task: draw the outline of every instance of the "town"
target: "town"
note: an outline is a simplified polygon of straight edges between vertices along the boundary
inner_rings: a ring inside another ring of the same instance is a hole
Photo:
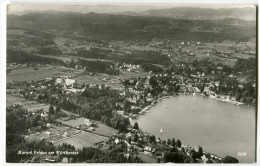
[[[203,150],[199,143],[195,148],[176,138],[169,138],[165,140],[143,131],[137,122],[131,125],[130,120],[143,116],[164,99],[183,95],[202,96],[205,100],[209,98],[236,105],[256,106],[256,47],[255,38],[242,39],[214,39],[210,41],[200,37],[182,40],[181,39],[173,40],[167,38],[147,40],[103,40],[80,37],[80,32],[75,32],[69,36],[66,31],[60,31],[53,29],[46,31],[39,31],[26,28],[13,28],[9,26],[7,32],[7,67],[6,96],[7,106],[6,110],[7,162],[61,162],[74,163],[78,162],[99,163],[165,163],[169,162],[178,163],[239,163],[235,156],[219,156]],[[146,33],[156,31],[158,27],[154,25],[147,26],[137,33]],[[27,151],[40,151],[44,154],[18,154],[20,150]],[[243,21],[232,23],[237,29],[242,28]],[[215,28],[209,32],[216,34],[221,30]],[[53,150],[54,154],[47,154]],[[196,27],[191,31],[197,31]],[[227,24],[223,23],[224,29]]]

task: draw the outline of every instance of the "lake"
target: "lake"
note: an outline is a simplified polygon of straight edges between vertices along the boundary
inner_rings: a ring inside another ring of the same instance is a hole
[[[241,105],[237,105],[221,101],[211,98],[206,99],[198,95],[194,96],[190,95],[180,95],[170,98],[166,98],[142,115],[140,115],[135,119],[131,119],[131,124],[138,121],[139,127],[142,131],[147,132],[161,138],[163,140],[171,139],[173,138],[181,140],[182,144],[187,144],[194,147],[202,146],[203,150],[221,157],[228,155],[232,156],[238,159],[240,163],[255,163],[255,134],[256,116],[255,112],[256,108],[255,106]],[[237,155],[240,152],[246,152],[246,156],[242,157]],[[163,132],[164,133],[160,134],[160,129],[162,128]]]

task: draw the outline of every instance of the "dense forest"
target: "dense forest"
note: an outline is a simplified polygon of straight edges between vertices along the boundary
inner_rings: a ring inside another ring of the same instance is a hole
[[[12,135],[7,135],[7,139],[10,140],[7,146],[6,158],[6,162],[11,163],[17,163],[21,162],[32,163],[44,163],[44,157],[40,155],[31,154],[23,155],[18,154],[20,150],[25,151],[36,151],[51,152],[55,152],[54,155],[48,155],[49,159],[53,159],[57,162],[61,162],[64,157],[68,158],[70,163],[77,163],[81,162],[94,163],[143,163],[141,159],[135,155],[131,155],[127,157],[122,153],[126,151],[126,144],[122,142],[121,145],[116,146],[112,144],[106,152],[97,148],[89,147],[83,147],[83,149],[75,149],[75,147],[69,144],[64,143],[64,144],[56,146],[49,142],[39,141],[34,141],[30,142],[25,140],[22,136]],[[56,154],[56,151],[61,151],[76,152],[79,154],[74,155],[66,154]]]
[[[242,73],[242,74],[247,76],[252,79],[255,79],[257,66],[257,62],[255,58],[251,58],[247,59],[238,58],[238,59],[235,65],[232,69],[234,72],[235,73],[240,73],[238,72]]]
[[[95,48],[90,48],[90,50],[86,50],[82,49],[77,52],[76,56],[87,58],[100,59],[108,59],[108,54],[112,52],[111,50],[106,50]]]
[[[107,89],[89,88],[89,85],[86,85],[86,89],[82,94],[78,94],[70,97],[70,96],[62,94],[60,90],[54,89],[47,94],[42,94],[38,97],[38,101],[42,103],[48,103],[52,105],[59,106],[63,109],[80,115],[86,118],[89,118],[94,120],[101,121],[107,125],[116,129],[122,132],[126,131],[128,125],[130,124],[129,119],[123,117],[113,112],[113,111],[117,109],[116,102],[122,102],[124,99],[120,98],[119,91]],[[52,93],[60,94],[58,100],[56,97],[52,97]]]
[[[51,58],[43,57],[32,55],[29,54],[23,51],[8,49],[7,50],[7,62],[12,63],[16,63],[21,64],[33,62],[40,63],[50,64],[57,65],[65,65],[65,64],[62,60]]]
[[[165,54],[160,53],[162,52],[156,51],[135,51],[131,54],[127,54],[123,56],[117,56],[113,57],[113,59],[122,63],[123,63],[140,64],[138,65],[145,63],[158,64],[162,65],[166,64],[170,61],[169,57]]]
[[[6,161],[11,163],[24,162],[31,162],[38,163],[43,162],[43,158],[39,156],[31,154],[23,155],[19,155],[19,150],[26,151],[42,151],[46,152],[65,151],[78,151],[78,155],[57,154],[51,157],[59,163],[64,156],[70,158],[70,162],[83,162],[108,163],[143,162],[136,156],[130,156],[127,158],[123,155],[122,157],[120,152],[125,152],[127,146],[123,142],[121,146],[114,146],[113,144],[109,147],[109,151],[104,151],[94,148],[90,147],[81,149],[75,149],[75,147],[68,144],[63,144],[58,146],[54,146],[51,142],[39,141],[30,141],[25,139],[25,137],[19,134],[26,134],[29,128],[34,127],[41,126],[41,129],[47,129],[46,126],[47,121],[42,119],[40,115],[40,110],[36,111],[34,115],[21,107],[22,106],[17,105],[17,106],[8,107],[6,110],[7,113],[6,118],[6,151]],[[112,119],[109,122],[110,126],[118,128],[120,132],[125,132],[126,126],[130,124],[128,119],[123,118],[115,114],[114,114]],[[107,120],[103,123],[107,123],[108,118],[105,114],[102,118]],[[57,113],[57,107],[54,113]],[[93,119],[98,120],[94,116]],[[50,110],[53,108],[51,105]],[[51,122],[54,123],[54,121]]]
[[[54,56],[57,55],[61,55],[62,53],[62,51],[57,47],[38,47],[37,49],[39,54],[44,55],[50,55]]]
[[[233,19],[213,20],[187,20],[159,17],[128,16],[119,15],[101,14],[91,13],[85,14],[61,12],[62,14],[58,12],[54,12],[52,13],[36,13],[19,16],[13,15],[8,15],[7,27],[19,27],[31,29],[36,29],[40,31],[54,29],[58,31],[62,31],[66,29],[68,37],[74,37],[73,33],[76,32],[85,37],[90,36],[95,39],[112,40],[131,40],[148,41],[156,38],[159,39],[183,40],[204,41],[204,42],[229,40],[238,41],[245,41],[254,38],[256,34],[255,25],[256,27],[256,21],[246,21],[234,18]],[[242,27],[234,24],[235,20],[239,20],[239,24],[243,25]],[[194,31],[194,27],[198,27],[204,31]],[[217,28],[222,29],[216,32],[212,28]],[[30,20],[35,24],[25,24]]]
[[[143,70],[148,72],[152,71],[154,73],[158,73],[163,71],[163,69],[162,68],[152,64],[148,63],[145,63],[141,65],[141,66]]]
[[[81,59],[77,62],[73,61],[69,62],[68,64],[59,59],[54,58],[42,57],[34,55],[29,54],[23,51],[8,49],[7,50],[7,62],[10,63],[15,63],[22,64],[26,63],[29,64],[33,62],[34,63],[46,64],[59,65],[68,67],[73,68],[77,65],[83,66],[87,72],[104,73],[112,75],[117,75],[119,74],[119,70],[115,68],[114,69],[114,64],[112,62],[96,61],[89,61]],[[48,51],[50,51],[52,52],[49,48]]]
[[[96,61],[89,61],[81,59],[75,64],[81,65],[79,66],[84,66],[86,70],[86,71],[91,72],[104,73],[112,75],[117,75],[119,74],[119,70],[115,68],[114,69],[114,64],[110,62],[98,61],[100,60]]]

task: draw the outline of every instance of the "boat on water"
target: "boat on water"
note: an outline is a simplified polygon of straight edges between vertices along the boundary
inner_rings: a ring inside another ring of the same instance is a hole
[[[162,127],[160,130],[161,135],[163,132]]]

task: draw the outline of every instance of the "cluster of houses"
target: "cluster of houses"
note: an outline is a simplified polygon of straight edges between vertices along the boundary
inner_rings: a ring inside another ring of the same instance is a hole
[[[67,38],[65,39],[63,39],[62,45],[60,45],[58,46],[61,51],[65,54],[77,54],[77,52],[79,49],[88,50],[91,48],[89,47],[102,47],[105,45],[101,43],[100,43],[84,41],[74,40]]]
[[[116,135],[112,136],[113,140],[116,145],[120,145],[121,143],[125,143],[127,146],[127,150],[125,154],[126,157],[128,157],[130,153],[136,152],[138,153],[142,153],[149,156],[154,157],[161,159],[163,156],[165,152],[163,149],[157,147],[157,145],[149,143],[149,141],[147,135],[142,132],[138,130],[134,129],[130,126],[129,128],[128,126],[128,131],[123,137],[119,135]],[[198,159],[197,158],[197,162],[208,163],[209,160],[214,161],[212,162],[220,163],[222,162],[222,158],[212,154],[203,151],[203,155]],[[182,144],[181,147],[177,147],[178,151],[181,152],[185,153],[187,156],[191,156],[193,151],[198,153],[200,149],[196,147],[192,147],[186,144]],[[160,138],[156,138],[156,143],[160,145],[162,142]],[[169,148],[174,148],[170,145],[166,144]]]
[[[97,122],[96,124],[93,120],[89,119],[84,119],[83,124],[83,125],[76,126],[77,129],[86,130],[91,131],[95,131],[95,126],[97,126]]]
[[[134,70],[140,68],[140,65],[135,65],[123,63],[122,65],[118,66],[118,68],[122,70],[125,69],[129,72],[133,71]]]
[[[145,106],[144,101],[145,100],[150,103],[156,102],[158,97],[159,96],[154,96],[150,93],[147,94],[144,99],[144,91],[147,89],[153,90],[153,88],[150,81],[152,77],[157,81],[157,83],[162,91],[161,95],[164,96],[169,96],[168,91],[171,86],[179,86],[179,89],[181,93],[187,94],[191,94],[196,95],[196,94],[204,92],[204,94],[211,95],[215,96],[215,91],[219,89],[220,82],[216,80],[214,81],[209,81],[205,82],[206,75],[204,71],[200,72],[197,72],[193,74],[192,73],[190,78],[184,78],[183,76],[175,75],[175,73],[168,74],[168,73],[155,74],[151,74],[145,77],[145,79],[135,78],[130,79],[129,81],[129,85],[123,90],[119,93],[121,97],[126,99],[127,100],[131,103],[132,103],[130,109],[132,113],[138,114]],[[168,84],[163,84],[160,80],[163,78],[170,80]],[[232,73],[228,77],[234,78],[235,77]],[[239,87],[243,88],[242,84],[237,87]],[[227,99],[231,99],[230,95]],[[123,108],[122,105],[121,108]]]

